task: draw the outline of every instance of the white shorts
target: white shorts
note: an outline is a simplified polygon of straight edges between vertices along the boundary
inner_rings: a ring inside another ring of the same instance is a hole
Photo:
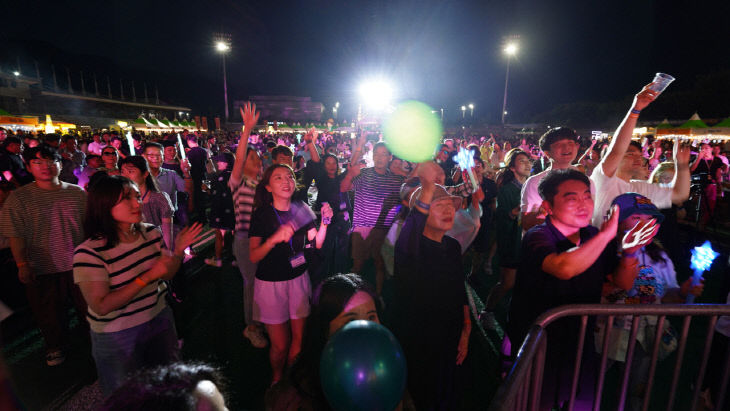
[[[305,319],[310,313],[311,284],[308,273],[304,272],[303,274],[291,280],[283,281],[264,281],[256,278],[254,284],[254,294],[253,319],[264,324],[282,324],[292,319]]]

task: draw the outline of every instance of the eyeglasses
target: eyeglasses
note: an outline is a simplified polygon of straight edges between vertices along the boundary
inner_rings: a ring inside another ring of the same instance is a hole
[[[115,152],[103,152],[102,155],[106,155],[117,156],[117,153]]]

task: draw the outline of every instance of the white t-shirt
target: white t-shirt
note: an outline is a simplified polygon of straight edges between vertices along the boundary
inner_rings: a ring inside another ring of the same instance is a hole
[[[532,210],[536,206],[540,206],[543,201],[539,194],[538,189],[539,184],[551,169],[549,168],[528,178],[522,186],[520,208],[521,206],[521,212],[526,213]],[[595,198],[595,186],[592,180],[590,180],[590,190],[593,197]]]
[[[590,178],[595,185],[594,211],[593,215],[592,224],[597,227],[601,226],[604,217],[608,211],[613,200],[619,195],[631,192],[635,192],[649,198],[656,207],[660,209],[666,209],[671,207],[672,203],[671,198],[673,189],[670,187],[663,187],[657,184],[652,184],[645,181],[635,180],[627,182],[620,178],[614,173],[614,177],[608,177],[604,174],[602,162],[594,170]]]

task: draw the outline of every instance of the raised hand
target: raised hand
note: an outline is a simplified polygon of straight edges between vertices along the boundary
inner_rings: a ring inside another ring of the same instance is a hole
[[[607,235],[609,239],[613,239],[616,235],[618,227],[618,223],[619,213],[620,210],[618,205],[614,205],[609,211],[609,213],[606,219],[602,224],[600,231],[602,234]]]
[[[634,98],[633,105],[632,107],[637,110],[642,110],[655,100],[659,93],[649,88],[654,83],[650,83],[645,86]]]
[[[688,165],[690,160],[691,152],[690,148],[688,145],[680,143],[679,139],[675,139],[674,144],[673,151],[673,155],[675,162],[679,165]]]
[[[431,161],[420,163],[420,167],[418,169],[418,176],[422,185],[425,187],[429,185],[434,185],[438,181],[441,174],[442,170],[435,162]]]
[[[639,222],[630,230],[623,237],[621,246],[623,251],[627,253],[634,253],[652,241],[653,237],[658,233],[659,226],[654,219],[643,222]]]
[[[256,111],[256,105],[250,102],[246,102],[243,108],[240,108],[241,116],[244,123],[245,130],[250,132],[257,123],[260,113]]]
[[[179,256],[183,254],[185,249],[192,244],[200,240],[200,236],[203,229],[203,225],[199,223],[195,223],[190,226],[185,227],[178,233],[175,239],[175,254]]]
[[[332,218],[334,213],[331,207],[328,203],[323,203],[320,211],[321,213],[322,222],[327,221],[331,221]]]

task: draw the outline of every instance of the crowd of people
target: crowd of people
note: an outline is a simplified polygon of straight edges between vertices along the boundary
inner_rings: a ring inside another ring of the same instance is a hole
[[[193,132],[176,135],[134,136],[132,148],[115,132],[92,133],[90,142],[73,135],[16,135],[4,130],[0,160],[0,237],[10,252],[45,344],[47,366],[63,363],[68,342],[67,300],[72,302],[88,333],[107,409],[128,409],[135,398],[154,405],[161,385],[180,379],[179,402],[206,401],[216,410],[224,403],[215,371],[202,364],[181,364],[174,319],[169,303],[169,281],[179,272],[187,248],[199,240],[205,225],[215,230],[214,254],[204,262],[221,268],[229,249],[242,276],[245,328],[241,333],[253,346],[268,349],[272,381],[265,400],[269,409],[327,409],[319,378],[319,357],[328,338],[349,321],[385,319],[403,347],[409,368],[402,409],[455,409],[461,396],[473,319],[465,284],[498,267],[499,281],[490,291],[479,320],[487,328],[497,327],[496,308],[508,299],[507,335],[512,342],[512,357],[539,313],[569,303],[641,304],[682,301],[703,291],[703,284],[678,283],[672,260],[677,256],[677,226],[691,193],[698,192],[706,205],[694,218],[702,225],[712,221],[729,169],[720,147],[703,142],[693,160],[690,146],[670,141],[631,140],[640,112],[658,96],[647,86],[639,92],[610,142],[587,141],[565,126],[550,129],[536,141],[472,136],[445,138],[430,161],[414,164],[393,156],[385,143],[366,131],[355,137],[311,130],[304,134],[255,134],[259,114],[250,102],[242,110],[243,132],[205,135]],[[565,319],[550,327],[543,401],[547,409],[568,399],[578,325]],[[632,375],[632,401],[640,397],[656,321],[644,319]],[[598,333],[612,332],[611,361],[624,362],[628,336],[618,320],[609,331],[597,324]],[[460,169],[453,156],[465,149],[474,160],[473,169]],[[730,339],[729,320],[718,322],[719,338]],[[363,279],[371,261],[375,272],[373,285]],[[390,281],[395,296],[386,302],[383,291]],[[585,364],[595,360],[596,350],[585,350]],[[589,333],[585,347],[593,347],[594,336]]]

